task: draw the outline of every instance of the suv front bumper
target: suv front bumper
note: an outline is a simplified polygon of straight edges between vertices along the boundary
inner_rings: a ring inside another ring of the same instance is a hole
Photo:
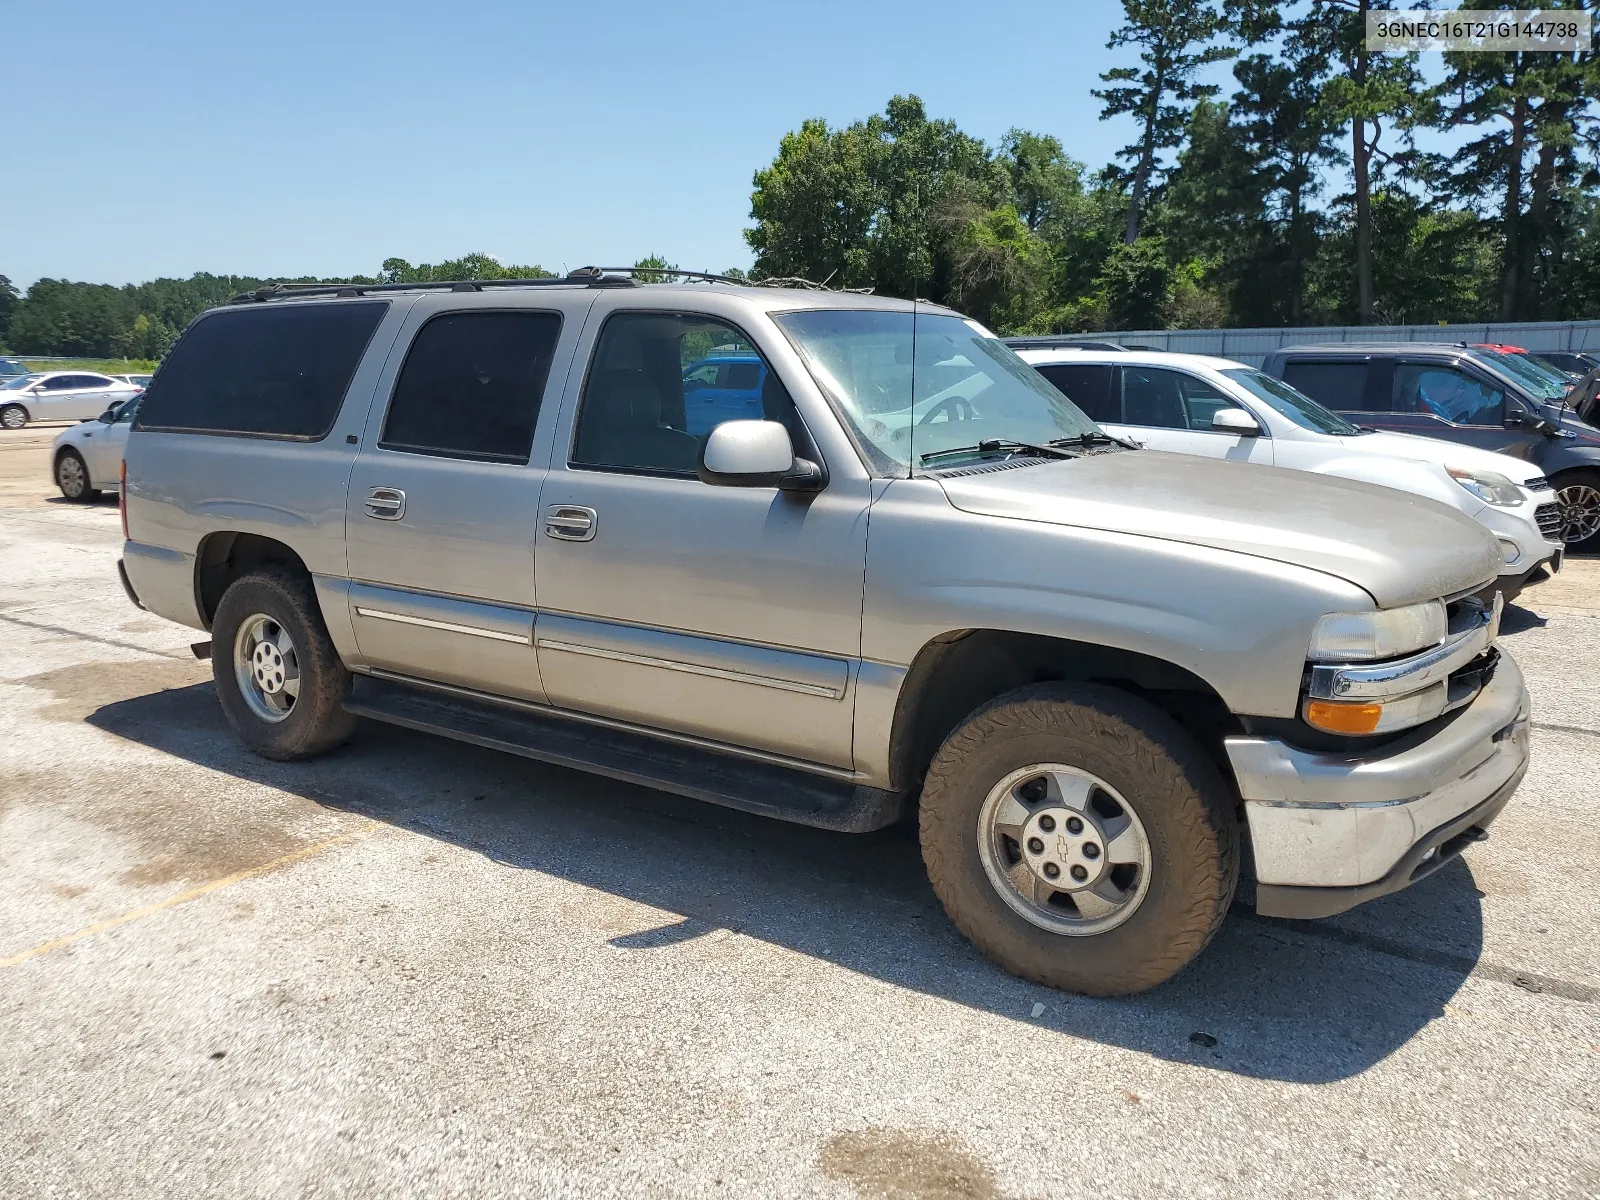
[[[1504,806],[1527,770],[1530,714],[1528,694],[1516,662],[1502,652],[1493,678],[1468,707],[1434,735],[1403,738],[1362,756],[1303,751],[1275,738],[1231,736],[1224,741],[1245,805],[1257,876],[1257,910],[1265,915],[1306,918],[1328,916],[1378,896],[1399,890],[1436,869],[1477,839]]]

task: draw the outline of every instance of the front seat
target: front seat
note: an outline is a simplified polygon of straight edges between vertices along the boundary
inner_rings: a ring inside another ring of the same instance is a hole
[[[660,424],[660,390],[644,371],[635,369],[605,369],[592,376],[587,406],[593,406],[583,421],[578,448],[579,460],[593,465],[643,468],[693,474],[699,465],[700,441],[690,434]]]

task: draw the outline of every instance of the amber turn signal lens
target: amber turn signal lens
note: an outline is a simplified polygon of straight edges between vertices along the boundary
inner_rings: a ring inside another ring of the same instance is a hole
[[[1383,705],[1376,703],[1355,703],[1320,700],[1311,700],[1306,704],[1305,719],[1311,725],[1327,732],[1357,735],[1374,733],[1383,714]]]

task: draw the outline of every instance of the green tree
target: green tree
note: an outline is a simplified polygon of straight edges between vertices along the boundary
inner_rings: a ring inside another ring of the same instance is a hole
[[[1166,327],[1170,319],[1173,294],[1174,272],[1168,260],[1165,244],[1161,238],[1145,236],[1132,243],[1114,247],[1101,273],[1108,323],[1112,329],[1157,329]]]
[[[4,347],[7,343],[12,317],[21,295],[8,277],[0,274],[0,347]]]
[[[676,281],[674,276],[657,272],[675,269],[676,265],[660,255],[649,255],[636,261],[633,266],[636,273],[634,277],[636,281],[642,284],[671,283]]]
[[[1325,59],[1333,71],[1323,86],[1320,110],[1325,118],[1349,129],[1349,160],[1352,174],[1353,248],[1358,323],[1369,324],[1376,319],[1374,277],[1372,197],[1384,165],[1408,166],[1416,160],[1410,137],[1412,128],[1430,115],[1425,102],[1427,92],[1417,68],[1417,55],[1374,53],[1366,47],[1365,23],[1371,0],[1311,0],[1307,11],[1290,24],[1295,38],[1309,54]],[[1382,145],[1386,121],[1401,136],[1402,150],[1389,150]]]
[[[1214,85],[1197,84],[1193,78],[1203,67],[1235,55],[1235,48],[1210,44],[1228,27],[1223,14],[1211,0],[1122,0],[1127,23],[1114,32],[1106,45],[1113,50],[1129,44],[1139,47],[1140,68],[1120,67],[1100,75],[1102,81],[1115,86],[1091,91],[1103,104],[1101,119],[1123,114],[1134,114],[1140,129],[1139,139],[1117,153],[1128,162],[1129,197],[1123,242],[1131,246],[1138,237],[1143,208],[1161,152],[1178,147],[1193,103],[1218,91]]]
[[[1452,53],[1445,56],[1448,73],[1436,90],[1439,105],[1434,124],[1441,128],[1482,131],[1442,165],[1448,191],[1498,217],[1502,246],[1498,285],[1498,314],[1501,320],[1535,319],[1560,312],[1560,285],[1547,283],[1540,297],[1541,276],[1548,280],[1561,269],[1557,252],[1565,193],[1597,182],[1581,155],[1586,141],[1592,144],[1597,118],[1593,105],[1600,92],[1600,64],[1592,50],[1573,54],[1542,52]]]
[[[533,278],[549,278],[554,274],[538,265],[503,265],[491,255],[479,252],[473,252],[456,259],[434,264],[425,263],[414,267],[403,258],[384,259],[378,280],[389,283],[415,283]]]
[[[869,287],[895,296],[947,297],[952,277],[951,237],[972,205],[990,209],[1007,199],[1008,184],[984,143],[961,132],[951,121],[929,119],[918,96],[895,96],[882,113],[833,131],[822,120],[810,120],[783,138],[773,163],[755,173],[750,213],[755,223],[744,235],[756,255],[754,274],[759,277],[799,277],[834,286]]]

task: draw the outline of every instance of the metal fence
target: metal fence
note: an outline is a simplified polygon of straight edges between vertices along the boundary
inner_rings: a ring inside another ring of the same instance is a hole
[[[1162,350],[1218,356],[1260,366],[1268,354],[1281,347],[1320,342],[1398,342],[1495,343],[1515,345],[1531,351],[1600,351],[1600,321],[1564,322],[1335,327],[1135,331],[1084,334],[1082,339],[1140,346]]]

